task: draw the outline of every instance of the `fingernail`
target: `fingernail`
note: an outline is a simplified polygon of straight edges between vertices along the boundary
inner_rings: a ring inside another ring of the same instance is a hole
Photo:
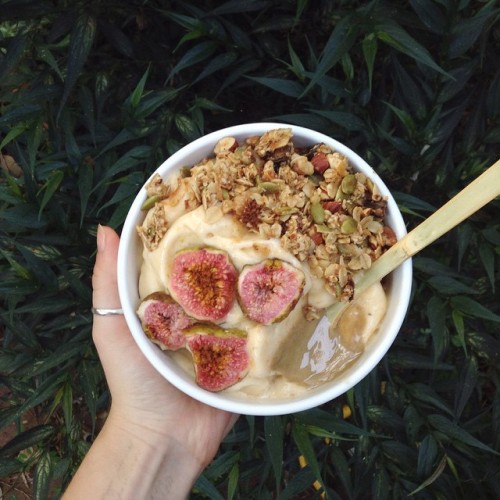
[[[101,224],[99,224],[97,230],[97,236],[96,240],[97,244],[97,248],[98,252],[103,252],[105,248],[105,240],[106,238],[104,228]]]

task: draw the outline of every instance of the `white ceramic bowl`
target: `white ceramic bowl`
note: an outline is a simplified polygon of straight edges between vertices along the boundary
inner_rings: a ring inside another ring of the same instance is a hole
[[[191,377],[166,354],[150,341],[144,333],[136,313],[139,302],[138,283],[142,254],[142,243],[136,233],[136,226],[140,224],[144,217],[141,207],[146,198],[146,192],[143,186],[132,205],[122,230],[118,259],[118,284],[121,302],[127,323],[141,351],[157,370],[177,388],[194,398],[214,407],[241,414],[258,415],[273,415],[293,413],[316,407],[341,395],[358,383],[377,365],[389,349],[399,331],[409,305],[412,277],[412,265],[410,259],[392,273],[388,293],[388,308],[384,319],[377,333],[372,336],[362,355],[352,365],[333,380],[292,399],[282,400],[242,399],[229,392],[213,393],[200,388]],[[346,146],[327,136],[312,130],[296,126],[276,123],[252,123],[227,128],[208,134],[187,145],[167,159],[155,172],[165,177],[183,166],[195,164],[205,157],[213,154],[213,146],[223,137],[232,136],[241,141],[250,136],[261,135],[272,128],[292,127],[294,144],[303,146],[324,142],[346,156],[355,170],[363,172],[376,183],[383,195],[388,196],[388,210],[387,221],[399,239],[407,232],[400,212],[390,192],[378,175],[364,160]]]

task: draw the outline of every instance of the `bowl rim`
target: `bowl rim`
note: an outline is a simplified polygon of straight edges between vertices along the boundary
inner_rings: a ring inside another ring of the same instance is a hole
[[[388,196],[388,215],[396,224],[393,228],[398,239],[407,234],[403,217],[391,193],[383,181],[371,166],[355,152],[342,143],[320,132],[304,127],[285,123],[265,122],[257,122],[231,126],[207,134],[187,144],[169,157],[157,167],[141,188],[129,209],[122,231],[118,253],[117,276],[119,295],[126,322],[139,348],[156,370],[174,386],[195,399],[219,409],[236,413],[260,416],[268,416],[295,413],[319,406],[338,397],[357,384],[371,372],[387,353],[399,332],[409,306],[412,286],[412,262],[409,258],[393,273],[401,284],[397,299],[396,316],[390,319],[390,331],[379,337],[375,347],[361,356],[362,363],[355,362],[347,371],[347,375],[342,374],[317,388],[309,390],[297,397],[281,400],[260,399],[256,400],[240,399],[228,392],[213,393],[200,388],[188,374],[147,338],[136,315],[137,301],[131,289],[135,288],[138,297],[138,273],[134,278],[130,270],[134,244],[141,252],[142,244],[139,248],[136,227],[143,215],[140,209],[146,198],[145,186],[157,172],[163,176],[186,164],[191,164],[202,159],[204,155],[197,152],[202,148],[211,151],[218,140],[226,136],[247,137],[258,135],[275,128],[291,128],[294,138],[298,136],[298,142],[316,143],[323,142],[333,147],[337,151],[347,156],[355,170],[361,168],[367,176],[373,179],[383,195]],[[199,155],[191,163],[182,161],[184,158]],[[313,142],[303,137],[314,137]],[[137,261],[131,265],[140,267]]]

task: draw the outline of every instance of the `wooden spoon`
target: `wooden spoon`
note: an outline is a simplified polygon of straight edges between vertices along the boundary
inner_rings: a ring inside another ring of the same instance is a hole
[[[360,279],[355,286],[355,293],[360,294],[370,286],[379,281],[399,266],[403,262],[423,249],[495,198],[500,195],[500,160],[497,160],[492,166],[423,222],[406,235],[373,263],[371,267]],[[332,327],[336,325],[338,320],[344,311],[352,302],[339,302],[329,307],[325,313]]]

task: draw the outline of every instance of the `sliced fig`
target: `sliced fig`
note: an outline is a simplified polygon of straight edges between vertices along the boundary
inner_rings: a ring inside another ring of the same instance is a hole
[[[199,320],[216,322],[221,321],[226,317],[233,305],[235,298],[236,290],[237,272],[230,260],[228,254],[221,250],[209,247],[190,248],[179,251],[175,256],[173,262],[170,285],[170,291],[175,300],[182,306],[187,314]]]
[[[154,292],[146,297],[141,303],[137,311],[139,317],[145,332],[152,341],[157,344],[163,349],[177,350],[186,346],[186,338],[182,332],[193,324],[193,319],[186,315],[182,307],[173,300],[170,296],[163,292]]]
[[[235,329],[225,330],[214,325],[203,325],[197,324],[185,331],[187,339],[187,348],[192,354],[197,384],[204,389],[214,392],[222,391],[240,381],[249,371],[249,356],[247,350],[247,340],[245,332]]]
[[[282,321],[291,311],[300,297],[305,283],[304,273],[299,269],[288,263],[279,259],[267,259],[257,264],[245,266],[241,271],[238,282],[238,299],[243,310],[249,318],[261,324],[266,325]]]

